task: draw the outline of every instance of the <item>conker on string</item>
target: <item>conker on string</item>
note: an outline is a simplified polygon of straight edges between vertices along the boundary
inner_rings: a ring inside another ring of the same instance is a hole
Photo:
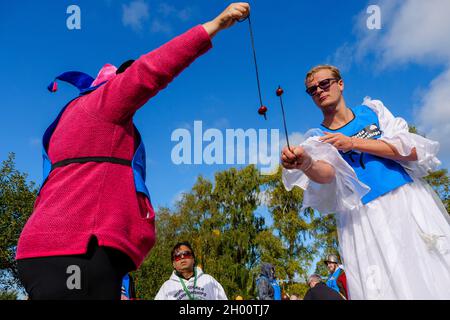
[[[280,86],[276,91],[276,95],[279,97],[280,96],[285,92],[283,90]]]
[[[258,109],[258,113],[261,115],[265,115],[268,109],[266,106],[262,106]]]

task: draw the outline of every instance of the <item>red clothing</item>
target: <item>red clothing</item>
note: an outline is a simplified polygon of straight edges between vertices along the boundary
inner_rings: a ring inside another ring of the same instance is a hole
[[[348,299],[348,295],[347,284],[346,275],[344,270],[342,270],[342,271],[337,279],[337,284],[340,290],[340,293],[343,294],[346,299]]]
[[[138,268],[143,261],[155,242],[155,220],[153,208],[147,198],[135,192],[132,168],[126,166],[109,163],[87,163],[85,164],[72,164],[53,170],[36,201],[33,213],[27,222],[19,239],[16,258],[21,259],[36,257],[85,254],[90,237],[96,236],[100,246],[109,246],[120,250],[128,255]],[[135,150],[135,133],[132,121],[135,112],[162,89],[197,58],[212,47],[210,37],[204,28],[199,25],[155,50],[139,58],[123,73],[116,76],[94,92],[76,99],[68,107],[62,116],[51,138],[48,150],[48,155],[53,163],[69,158],[93,156],[117,157],[131,160]]]

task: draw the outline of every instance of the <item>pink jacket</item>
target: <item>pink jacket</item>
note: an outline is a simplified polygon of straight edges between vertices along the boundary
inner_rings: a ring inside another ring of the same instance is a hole
[[[143,196],[135,192],[132,169],[130,167],[108,163],[87,163],[85,164],[73,164],[55,169],[50,175],[35,203],[34,210],[23,230],[18,243],[16,259],[37,257],[82,254],[86,253],[89,240],[94,234],[98,239],[99,245],[112,247],[120,250],[130,257],[138,269],[155,242],[155,217],[151,203]],[[135,134],[132,121],[135,112],[169,83],[198,57],[209,50],[212,46],[209,35],[200,24],[157,49],[139,58],[123,73],[116,76],[97,90],[72,102],[65,111],[51,138],[48,153],[52,163],[68,158],[94,156],[102,156],[132,159],[135,148]]]

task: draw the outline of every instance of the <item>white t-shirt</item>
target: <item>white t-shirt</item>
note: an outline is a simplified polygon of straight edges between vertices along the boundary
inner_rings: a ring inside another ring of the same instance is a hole
[[[196,300],[227,300],[227,297],[223,288],[220,283],[211,276],[204,273],[200,268],[196,268],[197,274],[197,281],[194,289],[194,285],[195,277],[191,277],[189,280],[181,279],[184,283],[186,288]],[[161,287],[154,300],[190,300],[182,285],[179,278],[174,271],[169,279]]]

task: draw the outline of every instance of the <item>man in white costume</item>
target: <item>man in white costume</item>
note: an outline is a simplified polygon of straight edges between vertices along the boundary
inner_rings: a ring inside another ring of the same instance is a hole
[[[304,208],[311,207],[324,214],[335,213],[341,254],[346,271],[350,299],[450,299],[450,218],[440,200],[431,188],[421,179],[441,164],[436,157],[439,147],[439,143],[409,132],[408,125],[404,119],[396,117],[379,101],[366,98],[361,106],[348,108],[343,97],[344,83],[338,69],[332,66],[322,65],[314,68],[307,74],[305,82],[306,90],[323,114],[323,121],[320,127],[307,132],[306,139],[300,146],[283,149],[281,159],[283,167],[283,183],[288,191],[297,186],[304,190]]]

